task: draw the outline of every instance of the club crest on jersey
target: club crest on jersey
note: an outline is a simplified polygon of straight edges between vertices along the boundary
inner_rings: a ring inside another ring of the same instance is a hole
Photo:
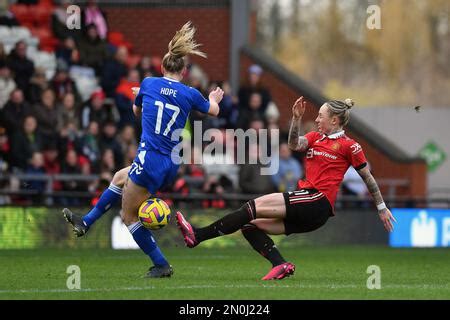
[[[340,144],[336,142],[337,143],[334,143],[331,147],[331,149],[335,151],[339,150],[341,146]]]

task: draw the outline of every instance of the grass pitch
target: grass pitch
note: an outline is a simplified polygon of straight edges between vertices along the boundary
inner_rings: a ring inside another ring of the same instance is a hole
[[[149,261],[140,251],[88,250],[0,250],[0,299],[188,299],[225,299],[229,300],[246,299],[430,299],[450,299],[450,249],[397,249],[382,247],[313,247],[285,248],[281,250],[286,259],[297,265],[295,275],[280,281],[263,281],[259,280],[270,270],[270,264],[250,249],[205,249],[200,247],[195,249],[179,248],[163,250],[174,267],[174,276],[169,279],[143,279],[143,275],[150,265]],[[81,290],[69,290],[66,284],[68,277],[67,268],[71,265],[79,265],[81,272]],[[381,271],[381,289],[367,289],[368,274],[366,269],[371,265],[378,265]]]

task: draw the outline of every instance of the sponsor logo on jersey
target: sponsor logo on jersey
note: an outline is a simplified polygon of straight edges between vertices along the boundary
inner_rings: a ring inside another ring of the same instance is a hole
[[[360,144],[356,143],[350,146],[350,147],[352,151],[353,154],[356,154],[360,152],[361,150],[362,152],[362,146],[361,148]]]
[[[318,151],[313,149],[315,148],[309,148],[306,155],[307,158],[312,158],[315,156],[322,156],[333,160],[337,160],[337,156],[331,154],[323,151]]]

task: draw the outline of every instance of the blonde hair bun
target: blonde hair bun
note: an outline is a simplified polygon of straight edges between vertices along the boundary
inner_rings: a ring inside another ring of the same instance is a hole
[[[344,100],[344,102],[348,109],[351,109],[354,105],[354,101],[352,99],[348,98]]]

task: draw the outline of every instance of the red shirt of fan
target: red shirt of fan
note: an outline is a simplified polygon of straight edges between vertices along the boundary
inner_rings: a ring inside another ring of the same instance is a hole
[[[314,188],[325,194],[333,209],[339,188],[344,176],[350,165],[357,169],[363,168],[366,164],[367,160],[361,147],[357,142],[345,135],[344,131],[341,131],[328,136],[317,132],[310,132],[305,135],[308,141],[308,148],[305,159],[305,178],[298,181],[298,189],[309,188]]]

